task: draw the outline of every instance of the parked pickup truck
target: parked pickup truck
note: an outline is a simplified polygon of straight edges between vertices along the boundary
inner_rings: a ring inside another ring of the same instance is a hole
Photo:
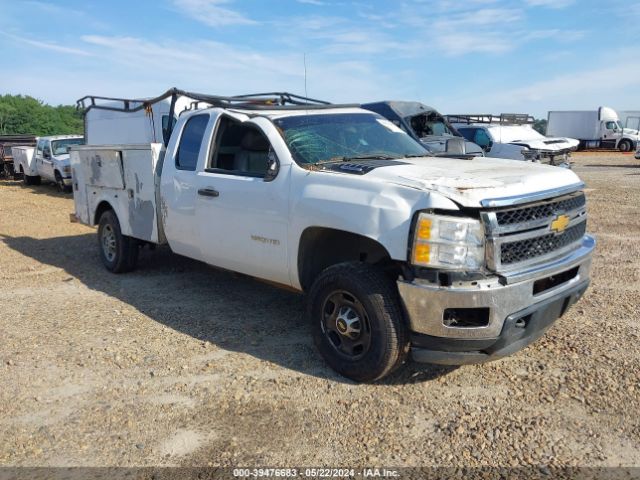
[[[467,364],[493,360],[518,351],[542,335],[587,290],[594,239],[586,233],[587,220],[583,183],[572,171],[539,164],[487,158],[459,159],[435,157],[393,123],[370,111],[348,106],[280,102],[279,98],[201,97],[213,106],[180,114],[165,151],[161,144],[82,146],[71,149],[75,212],[71,220],[98,227],[97,244],[104,267],[116,274],[134,269],[141,245],[168,244],[175,253],[292,288],[306,294],[306,313],[319,352],[338,373],[360,382],[381,379],[403,363],[409,352],[416,361],[443,364]]]
[[[61,192],[71,192],[71,169],[69,161],[69,147],[79,145],[84,143],[84,137],[77,135],[58,135],[60,136],[39,137],[36,145],[35,152],[30,160],[25,156],[26,163],[22,166],[24,173],[24,182],[27,184],[39,184],[42,179],[56,183]]]
[[[577,149],[579,141],[573,138],[559,137],[546,137],[532,128],[534,121],[533,117],[525,114],[502,114],[498,116],[488,114],[486,115],[447,115],[447,118],[467,140],[472,141],[481,146],[489,157],[531,161],[570,168],[569,160],[571,153]]]
[[[405,101],[383,101],[360,105],[364,108],[379,114],[391,121],[424,146],[433,154],[439,156],[467,157],[484,156],[484,150],[478,145],[465,139],[447,119],[432,107],[417,102]]]

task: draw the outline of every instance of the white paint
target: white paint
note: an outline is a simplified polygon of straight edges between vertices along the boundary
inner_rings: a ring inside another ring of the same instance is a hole
[[[91,156],[109,150],[121,152],[125,173],[156,179],[154,197],[146,180],[145,198],[153,202],[154,237],[136,236],[134,222],[129,213],[132,199],[126,194],[131,186],[125,175],[125,189],[92,187],[85,175],[76,177],[79,187],[75,196],[76,212],[82,222],[92,224],[95,209],[101,200],[108,200],[115,210],[125,234],[155,242],[162,238],[162,227],[171,248],[177,253],[220,267],[299,288],[298,267],[298,249],[302,233],[309,227],[325,227],[354,233],[373,239],[385,247],[393,260],[406,261],[411,223],[416,212],[427,209],[458,211],[458,204],[479,209],[482,199],[517,196],[580,183],[579,178],[569,170],[532,163],[479,157],[473,160],[432,157],[403,159],[403,164],[375,169],[363,176],[327,170],[307,170],[295,163],[280,133],[270,119],[287,116],[308,114],[305,110],[287,111],[261,111],[259,117],[250,118],[248,114],[256,112],[228,111],[215,108],[185,113],[180,116],[162,162],[160,146],[82,147],[73,152],[74,172],[80,171],[75,166],[91,161]],[[210,152],[213,133],[222,113],[252,124],[266,135],[279,161],[280,169],[276,178],[268,183],[259,178],[205,171]],[[203,138],[195,171],[177,170],[175,156],[182,130],[191,116],[209,114],[209,121]],[[312,114],[355,113],[374,115],[367,111],[354,108],[332,108],[325,110],[314,110]],[[211,188],[220,192],[218,197],[206,197],[196,194],[202,188]]]

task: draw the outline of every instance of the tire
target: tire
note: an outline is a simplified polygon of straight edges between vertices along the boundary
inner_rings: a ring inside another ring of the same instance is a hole
[[[343,263],[328,268],[321,273],[313,284],[308,295],[306,312],[307,320],[311,323],[314,342],[325,361],[340,375],[359,382],[371,382],[384,378],[403,363],[409,351],[409,337],[395,284],[379,269],[371,265],[360,263]]]
[[[70,186],[65,185],[64,182],[63,178],[59,172],[57,171],[56,170],[54,174],[56,183],[59,191],[63,193],[69,193],[72,191]]]
[[[122,235],[118,219],[113,210],[108,210],[101,215],[98,228],[98,243],[101,259],[105,267],[110,271],[114,273],[123,273],[131,271],[135,269],[137,262],[139,249],[139,245],[136,239]]]
[[[633,149],[633,145],[631,141],[627,139],[622,139],[624,140],[621,140],[618,146],[619,150],[622,152],[629,152]]]

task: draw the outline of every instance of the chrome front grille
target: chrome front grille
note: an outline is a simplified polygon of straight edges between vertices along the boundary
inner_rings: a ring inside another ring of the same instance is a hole
[[[497,272],[506,272],[547,261],[567,253],[576,248],[586,232],[586,202],[583,192],[577,192],[569,195],[515,207],[488,210],[481,213],[487,237],[487,267]]]
[[[533,206],[515,209],[505,210],[496,212],[496,218],[499,226],[519,224],[540,219],[547,219],[554,216],[558,212],[566,212],[575,210],[584,207],[586,202],[584,194],[580,194],[565,199],[547,202]]]
[[[584,221],[566,229],[562,234],[557,234],[553,233],[537,237],[516,241],[502,243],[500,249],[500,260],[502,267],[513,264],[536,259],[538,257],[554,252],[579,241],[583,237],[586,232],[586,223]]]

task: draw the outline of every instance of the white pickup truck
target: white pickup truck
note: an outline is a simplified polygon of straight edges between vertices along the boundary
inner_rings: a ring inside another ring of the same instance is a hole
[[[28,185],[40,184],[41,180],[55,182],[59,189],[64,192],[71,192],[71,170],[69,158],[69,147],[85,143],[81,135],[58,135],[60,136],[38,137],[35,149],[21,149],[15,165],[16,171],[22,173],[24,183]]]
[[[538,164],[486,158],[460,159],[434,157],[396,125],[372,112],[355,107],[279,101],[201,96],[213,107],[181,113],[165,149],[161,144],[81,146],[71,150],[75,212],[71,220],[98,227],[98,246],[103,263],[112,273],[133,270],[141,245],[166,243],[176,253],[304,292],[314,340],[322,356],[338,373],[360,382],[381,379],[403,363],[409,352],[416,361],[441,364],[481,363],[515,353],[542,335],[587,290],[594,239],[586,233],[586,208],[582,182],[572,171]]]
[[[498,116],[490,115],[447,115],[448,121],[452,123],[464,138],[479,145],[488,157],[501,158],[539,162],[557,166],[570,167],[569,161],[571,153],[578,148],[579,141],[573,138],[561,137],[546,137],[533,129],[534,118],[525,114],[502,114]]]

